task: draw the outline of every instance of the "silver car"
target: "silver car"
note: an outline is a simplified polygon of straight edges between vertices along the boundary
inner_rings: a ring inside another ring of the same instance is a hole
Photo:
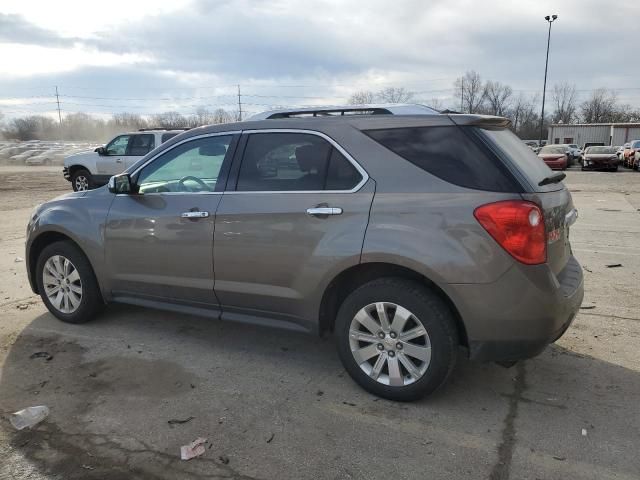
[[[452,371],[460,348],[474,360],[510,362],[536,355],[568,329],[583,299],[582,269],[572,254],[568,232],[577,215],[561,172],[554,173],[508,129],[509,121],[497,117],[434,114],[409,116],[381,114],[272,119],[203,127],[184,132],[159,147],[100,189],[68,194],[36,207],[28,225],[26,250],[29,281],[53,315],[66,322],[81,323],[94,318],[106,303],[118,302],[204,315],[216,319],[269,325],[319,334],[333,333],[342,362],[355,381],[373,394],[396,400],[413,400],[440,388]]]

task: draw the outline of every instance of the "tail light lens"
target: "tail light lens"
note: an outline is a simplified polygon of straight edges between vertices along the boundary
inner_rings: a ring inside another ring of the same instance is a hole
[[[496,241],[496,242],[518,261],[530,265],[546,263],[546,244],[544,220],[542,211],[536,204],[526,201],[502,201],[481,206],[474,211],[474,216],[478,221]]]

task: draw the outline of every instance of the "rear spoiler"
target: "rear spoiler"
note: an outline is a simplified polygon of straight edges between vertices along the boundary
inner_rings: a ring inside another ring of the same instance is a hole
[[[449,118],[457,125],[466,126],[492,127],[509,128],[512,123],[509,119],[497,116],[461,114],[448,114]]]

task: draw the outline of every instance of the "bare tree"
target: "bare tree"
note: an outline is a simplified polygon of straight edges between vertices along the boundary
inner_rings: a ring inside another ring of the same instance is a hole
[[[496,81],[487,81],[484,88],[484,96],[486,100],[486,113],[499,116],[505,116],[510,105],[510,102],[513,91],[511,87]]]
[[[186,117],[179,113],[174,111],[170,111],[159,114],[155,114],[151,116],[151,122],[150,122],[153,127],[166,128],[164,129],[177,128],[184,128],[189,126],[189,123]]]
[[[552,116],[552,121],[555,123],[570,123],[575,119],[577,107],[576,102],[576,90],[575,86],[565,82],[563,83],[554,85],[552,95],[555,107],[555,110]]]
[[[354,93],[348,98],[348,103],[352,105],[358,105],[375,103],[375,98],[376,96],[374,92],[367,90],[362,90]]]
[[[484,87],[480,75],[474,71],[467,71],[465,75],[457,79],[454,83],[455,91],[457,92],[455,96],[461,99],[461,111],[464,113],[476,113],[480,110],[484,100]]]
[[[378,92],[377,96],[382,103],[406,103],[412,100],[414,96],[413,92],[408,91],[403,87],[388,87]]]
[[[435,98],[431,98],[431,100],[427,102],[428,106],[435,110],[439,111],[444,110],[444,105],[441,99],[434,97]]]
[[[582,118],[585,123],[599,123],[615,121],[617,107],[616,103],[617,99],[615,93],[604,88],[598,88],[592,92],[591,97],[586,101],[582,103],[581,107]]]

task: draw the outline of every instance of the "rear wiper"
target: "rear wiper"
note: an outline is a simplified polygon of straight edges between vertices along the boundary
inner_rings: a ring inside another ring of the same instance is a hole
[[[538,183],[538,186],[543,186],[555,183],[559,183],[560,182],[564,179],[566,178],[566,174],[561,172],[557,172],[547,177],[546,177]]]

